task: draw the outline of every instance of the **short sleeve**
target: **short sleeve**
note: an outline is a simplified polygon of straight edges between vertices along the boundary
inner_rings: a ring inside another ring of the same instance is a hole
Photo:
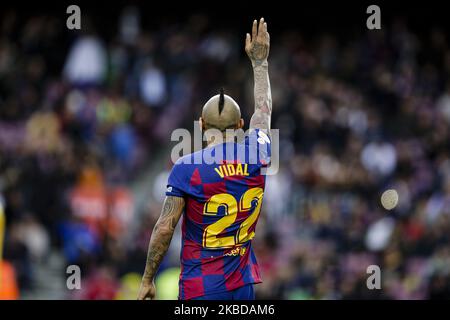
[[[166,196],[170,196],[185,197],[187,189],[186,177],[187,165],[185,165],[181,162],[177,161],[174,165],[169,176],[167,186],[166,192]]]
[[[262,166],[266,166],[270,164],[271,158],[271,140],[269,136],[263,131],[259,129],[254,129],[249,132],[246,138],[245,143],[249,153],[248,156],[251,163],[256,163]]]

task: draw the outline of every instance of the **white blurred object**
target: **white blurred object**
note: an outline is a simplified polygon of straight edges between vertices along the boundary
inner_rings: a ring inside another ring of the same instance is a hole
[[[383,250],[387,246],[392,235],[393,231],[395,227],[395,223],[394,219],[390,217],[386,217],[381,219],[369,226],[368,230],[366,234],[365,242],[368,249],[372,251],[376,251]]]
[[[378,174],[383,176],[388,175],[393,172],[396,166],[397,162],[397,156],[396,151],[393,145],[389,143],[385,142],[373,142],[366,145],[362,151],[361,156],[361,162],[365,168],[373,173]]]
[[[384,191],[382,195],[381,196],[381,202],[383,207],[387,210],[391,210],[395,208],[397,206],[399,198],[397,191],[393,189],[389,189],[385,191]]]
[[[291,191],[292,177],[287,173],[283,170],[281,168],[277,175],[271,175],[267,176],[267,181],[265,191],[264,199],[265,203],[264,205],[266,209],[265,210],[270,218],[273,219],[277,218],[287,210],[287,205],[291,196]]]
[[[165,197],[166,187],[168,179],[170,172],[168,171],[162,171],[162,172],[158,174],[155,178],[155,180],[153,186],[153,196],[158,202],[162,203]]]
[[[80,84],[91,83],[96,84],[101,82],[106,74],[107,69],[106,52],[100,41],[95,37],[89,36],[85,36],[75,42],[70,51],[64,67],[64,76],[72,83],[77,84],[82,83]]]
[[[225,37],[219,36],[208,36],[202,43],[200,48],[202,53],[206,56],[212,59],[222,62],[226,61],[229,57],[232,51],[231,46],[229,42]]]
[[[32,258],[37,261],[41,261],[49,251],[50,247],[50,239],[48,234],[45,228],[35,220],[35,218],[28,215],[20,225],[19,229],[19,236],[20,238],[28,249],[30,253]]]
[[[366,112],[360,109],[350,108],[345,106],[341,106],[338,110],[336,114],[335,121],[342,126],[350,128],[353,132],[359,135],[363,134],[367,131],[368,123],[368,116]]]
[[[435,223],[444,211],[446,202],[446,200],[444,196],[438,193],[434,193],[428,200],[425,207],[425,216],[427,223],[431,224]]]
[[[348,127],[354,132],[361,135],[365,132],[366,132],[368,125],[368,117],[367,113],[362,110],[361,110],[355,109],[357,110],[351,110],[349,114],[348,121]]]
[[[317,165],[318,171],[322,177],[330,181],[332,181],[340,171],[341,167],[338,161],[337,161],[332,157],[328,155],[324,154],[325,155],[320,155],[316,158],[318,158]]]
[[[144,101],[151,106],[158,105],[162,103],[166,96],[166,81],[165,76],[160,70],[152,66],[145,69],[141,75],[140,80],[140,89],[141,95]]]

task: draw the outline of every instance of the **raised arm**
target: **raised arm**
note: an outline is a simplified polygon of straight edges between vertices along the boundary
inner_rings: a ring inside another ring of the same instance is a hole
[[[270,83],[268,69],[268,63],[267,59],[269,54],[270,44],[270,37],[267,31],[267,24],[262,17],[258,24],[257,20],[253,20],[252,33],[251,37],[247,32],[246,37],[245,50],[252,63],[254,75],[254,89],[255,111],[250,121],[250,128],[252,129],[257,128],[266,130],[270,130],[271,115],[272,109],[272,100]]]
[[[167,196],[164,201],[162,212],[153,230],[149,245],[146,265],[138,296],[138,300],[153,299],[155,298],[156,292],[154,282],[155,275],[168,249],[176,226],[182,214],[185,203],[184,199],[180,197]]]

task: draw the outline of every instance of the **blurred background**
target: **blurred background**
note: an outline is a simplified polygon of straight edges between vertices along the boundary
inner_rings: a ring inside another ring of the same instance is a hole
[[[257,299],[450,299],[450,45],[445,10],[431,3],[425,8],[381,4],[382,30],[367,30],[367,4],[329,5],[321,2],[296,8],[278,1],[273,5],[220,3],[158,8],[149,3],[120,1],[114,5],[101,2],[95,6],[81,2],[81,30],[66,29],[67,4],[43,5],[1,4],[0,19],[0,207],[7,221],[1,266],[0,299],[135,299],[145,263],[148,242],[161,208],[167,177],[172,165],[170,133],[177,128],[192,130],[204,102],[222,87],[239,102],[247,124],[253,109],[253,73],[243,48],[245,33],[249,31],[253,19],[265,16],[271,35],[270,69],[274,110],[272,127],[280,130],[280,169],[277,175],[268,177],[266,193],[254,245],[265,283],[256,286]],[[158,298],[176,299],[178,290],[180,233],[178,229],[157,277]],[[81,267],[81,290],[66,289],[66,267],[74,264]],[[366,267],[379,264],[382,274],[382,290],[368,290]],[[387,189],[396,189],[400,201],[395,209],[387,212],[380,204],[380,195]]]

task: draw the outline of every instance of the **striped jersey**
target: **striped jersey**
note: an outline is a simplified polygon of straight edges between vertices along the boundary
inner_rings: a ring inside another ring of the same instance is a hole
[[[181,271],[179,283],[179,299],[186,300],[205,295],[234,290],[247,284],[260,283],[261,279],[259,268],[252,247],[252,240],[255,235],[255,229],[261,209],[265,185],[264,171],[270,163],[271,143],[270,138],[261,130],[253,129],[245,137],[242,143],[228,142],[214,145],[180,158],[173,167],[168,180],[166,195],[185,198],[185,206],[183,214],[182,229]]]

